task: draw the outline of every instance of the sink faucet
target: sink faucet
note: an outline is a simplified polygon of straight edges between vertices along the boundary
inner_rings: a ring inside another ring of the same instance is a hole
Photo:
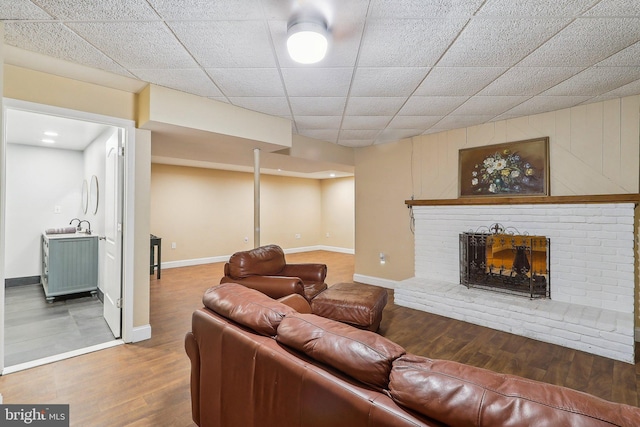
[[[70,221],[69,225],[73,225],[71,224],[75,221],[78,221],[77,228],[78,229],[80,229],[80,224],[81,222],[79,218],[74,218]]]
[[[83,221],[79,221],[78,225],[78,229],[81,229],[81,224],[86,222],[88,225],[88,227],[86,231],[87,234],[91,234],[91,225],[89,221],[87,220],[81,220]]]

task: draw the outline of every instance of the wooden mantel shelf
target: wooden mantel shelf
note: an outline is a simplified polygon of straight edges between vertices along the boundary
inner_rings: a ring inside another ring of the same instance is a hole
[[[406,200],[405,203],[409,206],[442,206],[465,205],[494,205],[537,204],[574,204],[597,203],[631,203],[640,204],[640,193],[631,193],[628,194],[594,195],[562,196],[544,196],[522,197],[487,197],[469,198],[447,199],[438,199]]]

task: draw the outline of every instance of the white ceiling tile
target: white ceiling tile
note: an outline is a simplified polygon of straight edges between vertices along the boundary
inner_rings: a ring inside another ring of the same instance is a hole
[[[339,115],[343,112],[346,101],[346,97],[290,97],[290,102],[294,116],[301,115],[315,115],[324,116]]]
[[[288,95],[293,97],[308,96],[315,96],[330,97],[339,96],[346,97],[348,93],[349,87],[351,81],[353,69],[344,67],[346,68],[288,68],[282,69],[282,74]]]
[[[383,98],[375,97],[350,97],[346,108],[345,115],[358,116],[372,115],[375,116],[391,116],[395,115],[407,99],[406,97],[387,97]]]
[[[477,116],[484,115],[490,115],[495,116],[500,114],[527,100],[531,96],[473,96],[458,108],[451,113],[453,115],[473,115]]]
[[[348,140],[357,140],[359,139],[364,140],[368,140],[370,141],[376,138],[376,137],[380,132],[380,130],[374,129],[368,129],[354,130],[344,129],[340,131],[340,138]]]
[[[464,30],[453,46],[448,50],[439,63],[442,66],[512,66],[547,40],[569,22],[569,18],[561,19],[488,19],[474,18]]]
[[[507,67],[433,67],[414,95],[428,96],[451,96],[474,95],[498,76],[506,71]]]
[[[262,19],[260,0],[182,0],[178,1],[172,0],[148,0],[163,19],[170,20],[229,20]]]
[[[536,96],[505,112],[505,114],[519,116],[539,114],[545,112],[558,110],[575,106],[592,98],[592,96]]]
[[[617,66],[636,67],[640,67],[640,42],[638,42],[609,57],[598,63],[597,66]]]
[[[95,46],[121,65],[127,68],[138,69],[181,68],[193,68],[197,65],[165,25],[159,22],[151,22],[139,21],[137,22],[107,22],[85,23],[69,23],[70,27]]]
[[[284,117],[291,118],[291,113],[288,102],[286,97],[229,97],[229,100],[235,105],[254,111],[262,112],[266,114],[269,114],[280,117]]]
[[[389,129],[389,128],[382,131],[376,140],[376,143],[380,143],[396,141],[403,139],[412,137],[420,135],[424,132],[424,129]]]
[[[141,69],[132,71],[139,79],[162,86],[205,97],[218,97],[223,95],[220,91],[207,75],[202,69]]]
[[[488,0],[486,4],[481,8],[477,15],[481,17],[577,17],[599,0]]]
[[[364,19],[367,14],[369,4],[369,0],[351,0],[347,1],[331,0],[303,1],[262,0],[261,3],[264,9],[265,17],[270,20],[284,20],[285,22],[290,18],[296,16],[306,16],[311,15],[322,16],[326,21],[329,28],[338,27],[343,27],[354,19]]]
[[[271,68],[277,67],[274,60],[267,25],[261,21],[237,21],[174,21],[168,23],[182,43],[202,66],[206,68],[250,68],[254,67]]]
[[[7,22],[5,26],[5,42],[10,45],[35,52],[88,66],[124,75],[131,76],[125,69],[62,24],[56,23],[24,22]]]
[[[462,19],[380,19],[370,21],[367,25],[362,45],[358,65],[363,66],[373,67],[382,66],[413,66],[422,67],[434,65],[465,24],[466,20]]]
[[[447,115],[464,103],[469,97],[467,96],[412,96],[406,103],[400,111],[399,115],[413,116],[424,115],[436,116],[439,115]]]
[[[634,95],[640,94],[640,79],[630,83],[591,99],[587,102],[595,102],[617,98],[621,98]]]
[[[636,0],[602,0],[591,9],[585,13],[585,16],[603,16],[607,17],[616,16],[640,16],[640,3]]]
[[[98,1],[58,0],[37,0],[37,2],[44,10],[57,19],[65,21],[94,21],[117,20],[158,20],[158,16],[145,0],[120,0]]]
[[[358,67],[356,71],[351,87],[350,96],[357,96],[373,97],[382,96],[396,96],[409,95],[414,92],[418,85],[426,75],[428,68],[405,67]]]
[[[393,116],[344,116],[342,123],[342,129],[384,129],[391,120]]]
[[[295,116],[295,121],[296,125],[299,130],[304,129],[316,129],[335,128],[339,128],[342,117],[340,116]]]
[[[284,97],[285,95],[280,75],[277,69],[273,68],[246,68],[228,69],[208,68],[206,71],[222,91],[226,95],[230,97],[240,97],[251,96],[255,97],[266,96]]]
[[[432,130],[443,130],[461,128],[482,124],[487,122],[493,118],[493,115],[480,115],[476,116],[472,115],[458,116],[449,115],[436,124],[429,129]]]
[[[442,119],[445,116],[428,116],[424,115],[414,116],[401,116],[395,116],[387,128],[394,129],[428,129]]]
[[[462,1],[440,0],[431,0],[427,2],[423,0],[371,0],[371,16],[377,18],[435,18],[458,17],[471,17],[477,10],[484,0],[468,0]]]
[[[571,96],[582,95],[591,95],[596,96],[608,92],[632,82],[640,78],[640,68],[636,67],[592,67],[584,71],[542,93],[542,95],[548,95],[552,96],[565,95]]]
[[[640,18],[581,18],[576,20],[522,61],[518,66],[589,66],[610,56],[638,41],[640,37],[637,30],[640,26]]]
[[[338,138],[338,129],[326,129],[322,130],[312,129],[305,129],[298,132],[301,135],[316,139],[335,143]]]
[[[7,2],[3,2],[0,8],[0,20],[15,20],[38,19],[46,20],[52,18],[46,12],[28,0],[10,0]]]
[[[487,96],[510,95],[536,95],[582,71],[583,67],[513,67],[499,77],[478,93],[478,95]]]

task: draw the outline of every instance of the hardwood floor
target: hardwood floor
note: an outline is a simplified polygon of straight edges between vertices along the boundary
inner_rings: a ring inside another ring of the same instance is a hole
[[[190,364],[183,347],[184,334],[190,329],[191,313],[201,306],[201,298],[207,288],[217,284],[222,276],[223,263],[163,270],[161,280],[151,279],[151,315],[152,339],[134,344],[124,345],[0,377],[0,390],[6,403],[70,403],[71,426],[191,426],[189,386]],[[380,333],[403,346],[410,352],[434,358],[451,359],[481,367],[565,386],[590,393],[612,401],[638,406],[639,364],[631,365],[438,316],[394,305],[391,292],[391,299],[384,312]],[[354,256],[319,251],[287,255],[287,262],[323,262],[329,265],[328,284],[351,280],[354,272]]]

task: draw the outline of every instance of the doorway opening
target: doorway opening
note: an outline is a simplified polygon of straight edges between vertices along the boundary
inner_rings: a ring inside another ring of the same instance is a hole
[[[123,244],[124,178],[124,144],[131,129],[109,118],[22,102],[5,100],[5,201],[4,206],[5,231],[2,242],[5,252],[3,302],[4,326],[1,343],[3,373],[7,373],[122,343]]]

